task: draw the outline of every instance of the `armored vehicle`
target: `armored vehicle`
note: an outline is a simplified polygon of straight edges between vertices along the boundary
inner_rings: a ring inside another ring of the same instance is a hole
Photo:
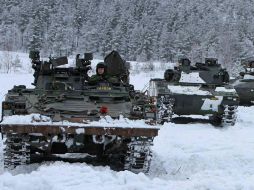
[[[250,59],[247,59],[242,61],[242,64],[245,70],[244,72],[241,72],[239,78],[232,83],[239,96],[240,101],[240,105],[249,106],[253,105],[254,103],[254,58]]]
[[[18,165],[28,164],[34,162],[53,159],[60,155],[66,154],[82,153],[82,156],[87,155],[88,160],[95,160],[96,163],[101,163],[110,165],[114,170],[129,170],[136,173],[141,172],[148,172],[152,155],[150,148],[153,143],[153,139],[158,133],[158,128],[146,124],[145,122],[150,123],[156,119],[156,112],[153,105],[145,95],[134,90],[133,86],[129,84],[128,75],[128,70],[125,66],[125,62],[116,51],[111,52],[105,59],[105,63],[109,74],[118,77],[119,82],[113,84],[105,80],[92,85],[89,84],[88,69],[89,71],[92,58],[92,54],[88,53],[84,54],[84,58],[76,57],[76,67],[67,67],[68,57],[52,58],[48,61],[41,61],[39,52],[33,50],[30,54],[35,79],[34,82],[35,88],[29,89],[22,85],[16,86],[9,90],[4,101],[2,103],[2,113],[1,132],[5,138],[4,165],[7,168],[13,168]],[[132,120],[144,119],[143,124]]]
[[[229,80],[229,76],[226,70],[222,68],[220,64],[218,64],[217,59],[211,58],[205,59],[205,63],[196,63],[193,67],[189,59],[184,58],[179,60],[179,65],[172,69],[165,70],[164,79],[150,79],[149,93],[151,97],[156,97],[156,102],[158,109],[158,121],[162,123],[166,121],[172,121],[172,117],[179,118],[183,118],[190,115],[199,115],[208,116],[212,124],[219,126],[230,125],[234,125],[236,118],[236,114],[235,114],[238,104],[238,97],[234,89],[228,85]]]

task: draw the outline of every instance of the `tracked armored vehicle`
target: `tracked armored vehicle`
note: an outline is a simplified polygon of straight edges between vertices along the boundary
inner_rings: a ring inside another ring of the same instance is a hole
[[[156,119],[156,112],[153,106],[145,95],[134,90],[133,86],[129,84],[128,75],[128,70],[125,66],[125,62],[116,51],[111,52],[104,61],[107,66],[108,74],[118,77],[119,82],[113,84],[107,81],[100,81],[96,84],[90,85],[88,73],[92,58],[92,54],[85,54],[83,59],[77,54],[75,67],[67,67],[68,62],[67,57],[53,58],[44,62],[40,60],[39,52],[35,51],[30,53],[35,78],[34,82],[35,88],[29,89],[22,85],[16,86],[8,92],[5,99],[2,103],[2,113],[1,132],[6,139],[5,143],[4,158],[4,166],[7,168],[13,168],[20,165],[47,160],[54,160],[59,157],[64,157],[70,154],[79,153],[78,155],[86,157],[85,161],[109,165],[116,170],[129,170],[136,173],[149,171],[152,154],[150,147],[152,146],[154,137],[158,135],[158,128],[146,124],[145,122],[150,123]],[[132,120],[144,119],[138,122]]]
[[[249,59],[242,61],[242,64],[245,70],[244,72],[241,72],[239,78],[232,83],[239,96],[240,101],[240,105],[246,106],[250,106],[254,105],[254,58],[250,59]]]
[[[195,115],[199,115],[208,116],[211,123],[217,126],[234,125],[236,120],[236,111],[238,104],[238,96],[235,90],[228,84],[229,80],[229,76],[226,70],[222,69],[221,65],[217,63],[217,59],[209,58],[205,59],[205,63],[197,63],[193,66],[191,66],[191,61],[186,58],[179,60],[179,65],[173,69],[166,70],[164,74],[164,79],[151,79],[150,81],[149,92],[150,96],[155,97],[158,110],[158,121],[162,123],[174,120],[177,118],[192,117]]]

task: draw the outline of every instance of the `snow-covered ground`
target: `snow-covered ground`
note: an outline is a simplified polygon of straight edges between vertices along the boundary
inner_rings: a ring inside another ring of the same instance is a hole
[[[21,168],[17,168],[12,174],[7,172],[3,173],[0,177],[0,190],[19,189],[35,190],[48,189],[80,189],[84,188],[89,189],[152,189],[173,189],[177,190],[192,189],[207,190],[205,189],[218,190],[252,190],[254,187],[254,152],[253,148],[254,144],[253,136],[254,128],[246,122],[241,126],[225,129],[216,129],[209,125],[191,124],[193,125],[175,125],[169,124],[163,127],[155,141],[153,149],[155,154],[149,177],[142,174],[137,175],[127,171],[119,172],[112,171],[107,167],[95,167],[82,163],[71,164],[60,162],[53,162],[33,165]]]
[[[11,172],[4,171],[1,164],[0,175],[0,190],[47,190],[104,189],[123,189],[137,190],[141,189],[190,190],[254,190],[254,122],[253,118],[254,112],[254,107],[239,107],[238,114],[238,118],[235,126],[221,129],[215,128],[209,124],[175,124],[169,123],[162,126],[159,132],[159,136],[155,138],[153,150],[154,154],[151,169],[149,175],[139,174],[134,174],[128,171],[115,172],[106,167],[96,167],[82,163],[47,162],[40,164],[34,164],[17,168]],[[2,101],[4,95],[13,85],[22,84],[29,86],[33,79],[32,74],[0,74],[0,101]],[[131,75],[131,82],[136,85],[138,89],[142,89],[148,82],[150,77],[162,77],[164,72],[158,72],[149,74],[139,73]],[[2,143],[1,141],[0,152],[0,159],[2,165]]]

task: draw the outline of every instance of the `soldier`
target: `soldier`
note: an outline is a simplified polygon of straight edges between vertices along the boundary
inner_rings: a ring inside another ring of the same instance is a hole
[[[115,85],[119,84],[119,79],[117,77],[111,76],[107,74],[107,68],[104,62],[101,62],[97,64],[96,69],[96,75],[92,75],[88,81],[89,84],[91,85],[95,85],[100,82],[105,81],[106,81]]]
[[[36,50],[32,51],[32,49],[29,53],[29,57],[32,61],[32,67],[34,70],[35,71],[33,75],[34,77],[34,83],[33,81],[32,85],[36,85],[37,83],[38,78],[41,66],[40,56],[40,52]]]

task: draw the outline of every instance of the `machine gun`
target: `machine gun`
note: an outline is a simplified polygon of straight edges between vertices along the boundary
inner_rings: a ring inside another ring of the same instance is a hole
[[[80,54],[77,54],[76,57],[76,67],[78,70],[80,74],[81,72],[83,76],[84,75],[82,78],[82,85],[84,85],[84,81],[89,79],[89,77],[87,73],[90,69],[91,71],[91,60],[93,60],[93,54],[91,53],[84,53],[84,58],[80,58]]]
[[[34,82],[32,83],[35,87],[36,86],[38,78],[41,72],[49,72],[55,68],[62,65],[68,64],[68,60],[66,56],[57,58],[53,58],[51,57],[50,56],[49,61],[41,61],[40,58],[40,52],[37,50],[33,50],[29,52],[29,58],[31,59],[32,67],[34,70]]]
[[[76,67],[79,68],[86,68],[86,67],[91,65],[91,60],[93,60],[93,54],[91,53],[84,53],[84,58],[80,58],[80,54],[77,54],[76,57]]]

